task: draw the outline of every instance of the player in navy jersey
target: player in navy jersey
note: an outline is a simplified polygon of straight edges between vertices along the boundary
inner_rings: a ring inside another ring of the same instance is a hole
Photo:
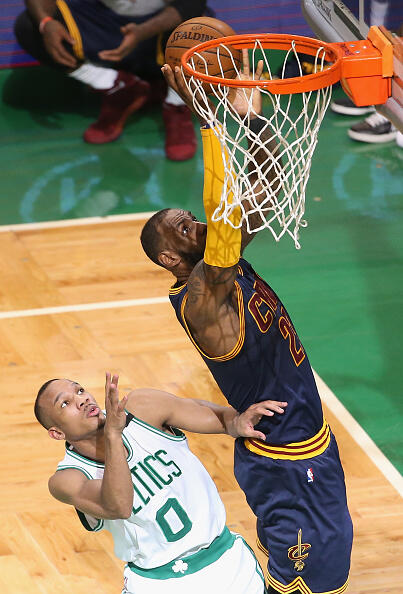
[[[285,400],[289,404],[285,415],[262,420],[257,428],[265,434],[266,440],[238,439],[235,446],[234,474],[257,518],[257,530],[261,548],[269,551],[268,574],[269,592],[312,594],[341,594],[347,588],[352,540],[352,524],[347,505],[343,471],[335,439],[324,417],[320,399],[309,360],[285,308],[276,294],[241,255],[253,236],[242,230],[211,220],[211,214],[219,203],[224,176],[220,144],[213,131],[201,123],[204,161],[204,206],[208,224],[199,222],[190,212],[178,209],[166,209],[155,214],[145,225],[141,237],[143,247],[149,258],[174,274],[176,281],[170,291],[170,299],[179,321],[206,363],[228,402],[240,412],[252,404],[268,398]],[[167,65],[164,70],[167,81],[192,105],[178,70],[174,74]],[[261,113],[260,92],[254,91],[253,101],[255,113]],[[235,109],[243,116],[247,106],[243,104],[239,96]],[[248,55],[244,51],[244,73]],[[256,125],[252,118],[250,128]]]

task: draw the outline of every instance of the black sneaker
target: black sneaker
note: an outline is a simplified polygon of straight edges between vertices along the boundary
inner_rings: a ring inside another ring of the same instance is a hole
[[[363,106],[359,107],[354,104],[352,100],[347,97],[342,98],[333,100],[330,105],[331,110],[337,113],[345,115],[357,116],[366,114],[374,111],[374,106]]]
[[[372,143],[385,143],[394,140],[398,132],[391,122],[379,113],[375,113],[362,121],[350,127],[348,131],[349,137],[358,141]]]

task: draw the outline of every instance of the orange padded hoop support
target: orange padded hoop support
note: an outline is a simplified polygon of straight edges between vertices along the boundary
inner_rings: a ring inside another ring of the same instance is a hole
[[[364,40],[336,43],[327,43],[307,37],[278,34],[255,34],[230,36],[208,41],[189,49],[182,57],[182,67],[186,74],[207,83],[232,87],[260,87],[274,94],[292,94],[313,91],[330,86],[340,81],[347,95],[359,106],[385,103],[391,94],[391,80],[393,73],[393,49],[390,42],[377,27],[371,27],[369,38]],[[296,52],[316,56],[320,48],[322,48],[318,55],[318,61],[322,60],[323,55],[327,66],[322,71],[304,76],[278,80],[247,81],[236,79],[221,78],[196,71],[189,64],[194,54],[220,47],[220,45],[232,46],[238,49],[253,49],[257,39],[262,49],[271,49],[287,51],[294,45]]]
[[[371,27],[368,38],[363,40],[333,44],[338,46],[342,54],[341,77],[340,81],[344,90],[357,106],[376,105],[385,103],[391,94],[391,82],[393,74],[393,47],[389,40],[384,36],[378,27]]]

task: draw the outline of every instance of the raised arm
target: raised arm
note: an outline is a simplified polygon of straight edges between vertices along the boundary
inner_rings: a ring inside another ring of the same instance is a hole
[[[254,429],[254,425],[258,423],[263,416],[272,416],[276,413],[282,415],[288,403],[268,400],[253,405],[241,414],[229,406],[221,406],[208,401],[186,398],[179,398],[168,392],[150,389],[139,389],[131,392],[128,397],[127,408],[129,412],[150,424],[162,430],[172,427],[183,429],[195,433],[220,434],[225,433],[235,437],[251,437],[265,440],[264,434]]]
[[[241,118],[248,116],[248,124],[252,133],[248,138],[248,152],[252,155],[259,168],[259,172],[255,168],[249,167],[249,180],[254,189],[255,199],[258,204],[267,198],[266,192],[262,187],[259,178],[259,173],[264,176],[272,186],[272,191],[276,193],[278,186],[278,180],[271,156],[278,150],[277,141],[272,138],[273,132],[262,114],[262,100],[259,88],[232,88],[228,97],[232,110]],[[196,111],[194,107],[192,98],[184,82],[180,69],[176,67],[174,75],[168,65],[163,67],[163,72],[168,84],[176,90],[199,119],[202,129],[205,179],[204,186],[204,203],[208,226],[211,222],[211,215],[220,203],[222,186],[224,181],[224,167],[222,160],[227,157],[221,149],[220,143],[211,130],[203,130],[207,124]],[[242,50],[243,65],[238,78],[244,80],[260,80],[263,69],[263,60],[257,63],[253,74],[250,70],[248,50]],[[240,255],[254,237],[254,233],[248,233],[245,220],[241,227],[241,240]],[[216,255],[224,249],[221,244],[218,248],[214,240],[211,246],[214,257],[204,261],[217,260]],[[261,218],[259,214],[248,214],[252,226],[257,226],[261,224]],[[225,227],[230,228],[227,223],[216,229],[225,238]],[[243,200],[243,209],[247,212],[250,208],[249,201]],[[212,192],[212,176],[218,187]],[[234,221],[239,217],[239,211],[233,213]],[[215,155],[211,162],[209,158],[210,154]],[[225,251],[221,259],[226,261]],[[214,146],[206,147],[207,141]],[[227,248],[233,249],[234,243]],[[212,165],[212,172],[209,166],[210,161]],[[213,105],[210,110],[215,110]],[[219,266],[223,265],[218,261]]]
[[[127,453],[122,440],[122,432],[126,422],[125,408],[127,400],[126,395],[120,402],[117,385],[118,376],[113,376],[112,381],[109,372],[106,376],[105,394],[106,420],[104,429],[105,469],[102,480],[86,478],[80,471],[73,469],[59,470],[49,479],[49,490],[55,498],[65,503],[72,505],[77,509],[96,518],[113,519],[130,517],[133,505],[133,489],[130,472],[127,462]]]

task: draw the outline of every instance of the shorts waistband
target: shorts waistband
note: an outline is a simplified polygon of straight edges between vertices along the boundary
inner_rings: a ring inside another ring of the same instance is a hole
[[[261,440],[249,438],[244,438],[244,444],[247,449],[256,454],[274,459],[297,460],[312,458],[321,454],[326,450],[330,442],[331,435],[329,426],[324,419],[322,427],[318,433],[309,439],[304,441],[291,443],[279,446],[269,444]]]
[[[160,579],[160,580],[183,577],[195,573],[219,559],[225,552],[233,546],[236,536],[230,532],[226,526],[222,533],[212,541],[209,547],[202,549],[194,554],[171,561],[165,565],[149,569],[144,569],[137,566],[131,562],[127,564],[130,569],[137,574],[152,579]]]

